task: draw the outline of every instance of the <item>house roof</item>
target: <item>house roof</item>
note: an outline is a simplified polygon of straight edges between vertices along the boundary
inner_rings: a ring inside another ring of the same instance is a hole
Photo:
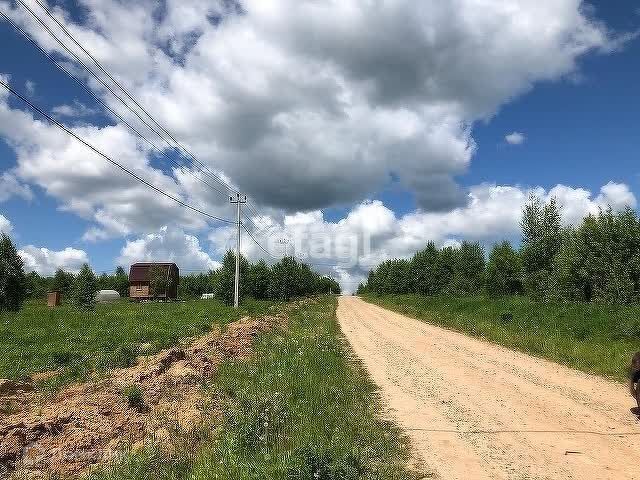
[[[129,278],[129,282],[146,282],[150,281],[150,277],[149,273],[152,266],[160,267],[164,269],[168,272],[173,266],[177,272],[179,267],[174,263],[164,263],[160,262],[156,263],[152,262],[147,262],[145,263],[138,263],[131,265],[130,269]]]

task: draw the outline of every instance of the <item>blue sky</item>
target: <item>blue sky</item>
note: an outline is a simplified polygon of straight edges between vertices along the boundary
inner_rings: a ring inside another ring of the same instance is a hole
[[[321,163],[331,143],[333,150],[358,142],[366,144],[363,133],[351,138],[351,133],[331,132],[318,151],[306,145],[297,153],[296,166],[311,155],[308,168],[319,176],[317,180],[301,177],[278,156],[253,156],[256,152],[243,149],[254,139],[241,138],[242,148],[226,149],[226,143],[237,143],[235,130],[225,126],[211,130],[211,137],[221,144],[209,150],[206,131],[201,137],[184,138],[212,168],[220,168],[230,180],[244,189],[255,199],[254,205],[273,221],[276,235],[286,235],[286,215],[293,216],[296,211],[324,211],[324,220],[314,219],[323,228],[334,231],[341,220],[351,215],[351,224],[368,224],[377,219],[391,218],[386,237],[373,245],[381,250],[375,260],[362,266],[360,272],[386,256],[410,254],[412,248],[437,230],[439,236],[433,237],[441,243],[469,236],[488,241],[495,239],[490,235],[450,226],[456,222],[451,213],[458,209],[461,215],[476,215],[466,207],[473,200],[483,203],[485,193],[470,193],[484,184],[507,186],[519,198],[540,186],[544,195],[559,185],[587,191],[586,197],[572,190],[566,194],[567,201],[576,201],[585,212],[605,201],[612,203],[627,201],[634,206],[639,187],[637,153],[640,149],[639,121],[640,101],[636,91],[640,80],[640,39],[628,39],[614,53],[596,42],[573,55],[570,60],[577,62],[574,69],[546,65],[536,56],[537,67],[513,66],[523,72],[514,75],[519,84],[494,94],[495,99],[476,98],[453,116],[472,125],[470,135],[477,149],[468,156],[460,147],[465,133],[452,127],[445,132],[451,139],[451,149],[433,161],[438,167],[423,167],[431,161],[430,152],[449,148],[424,145],[424,155],[410,161],[404,159],[405,145],[394,143],[397,147],[381,146],[373,155],[388,155],[389,159],[381,166],[356,154],[340,154],[334,170],[345,169],[353,181],[343,187]],[[199,261],[185,261],[193,270],[212,266],[229,243],[229,230],[216,225],[192,224],[189,220],[168,218],[165,226],[178,232],[174,239],[186,237],[188,248],[182,242],[173,253],[170,241],[161,237],[160,223],[138,228],[113,226],[113,220],[105,221],[99,210],[109,210],[104,195],[80,212],[77,206],[78,197],[49,187],[45,176],[25,172],[28,165],[37,166],[23,149],[23,158],[16,155],[21,140],[7,127],[0,134],[0,175],[8,171],[23,188],[28,188],[33,195],[11,195],[0,204],[0,213],[11,225],[11,233],[19,246],[61,252],[68,248],[86,253],[70,260],[58,255],[58,261],[73,270],[81,259],[88,259],[97,271],[110,270],[119,262],[133,260],[138,248],[140,257],[196,255]],[[94,101],[71,80],[53,66],[6,22],[0,20],[0,43],[3,47],[0,74],[8,74],[12,85],[48,111],[62,105],[73,105],[77,101],[92,111],[88,114],[77,113],[60,119],[70,126],[93,125],[99,129],[117,122],[104,116]],[[103,55],[96,45],[88,45],[123,82],[144,96],[158,78],[168,83],[185,64],[185,71],[200,60],[203,54],[195,55],[201,39],[209,35],[223,43],[226,38],[216,33],[233,27],[225,27],[225,12],[221,13],[222,28],[202,20],[202,25],[183,25],[175,19],[184,17],[170,9],[157,15],[165,16],[155,26],[154,35],[158,36],[147,51],[162,51],[174,66],[140,66],[124,54],[123,64],[106,50]],[[344,62],[345,77],[355,93],[365,92],[367,106],[373,113],[387,108],[392,115],[399,112],[389,105],[405,102],[412,109],[414,103],[428,104],[431,92],[420,90],[404,99],[386,83],[390,67],[383,65],[387,59],[376,58],[373,64],[361,64],[360,59],[346,58],[327,39],[326,54],[332,66]],[[606,31],[612,38],[640,29],[638,5],[633,2],[593,1],[589,7],[581,6],[581,15],[593,23],[592,31]],[[251,130],[254,117],[259,130],[263,108],[279,108],[280,103],[303,104],[305,109],[318,108],[321,112],[327,105],[312,107],[311,95],[303,100],[288,97],[283,86],[283,100],[279,99],[277,89],[270,93],[269,101],[249,102],[243,99],[228,106],[226,118],[235,116],[234,106],[248,109],[250,122],[239,123],[243,129]],[[76,2],[62,3],[66,24],[104,35],[111,48],[117,47],[118,32],[102,30],[98,24],[89,22],[91,10],[79,9]],[[297,20],[293,17],[290,24],[282,19],[282,39],[272,40],[282,58],[288,55],[300,63],[308,59],[287,41]],[[221,50],[221,55],[243,55],[232,59],[241,61],[251,75],[268,52],[252,56],[245,45],[244,54]],[[514,237],[514,227],[505,220],[491,217],[486,227],[475,228],[479,232],[491,229],[495,221],[497,236]],[[197,197],[180,184],[185,196],[228,217],[234,212],[221,199],[217,205],[208,205],[206,198]],[[12,9],[0,1],[0,7],[33,34],[38,31],[16,7]],[[451,179],[460,193],[444,193],[435,200],[424,197],[428,190],[448,183]],[[260,33],[260,9],[247,1],[245,21]],[[399,238],[415,215],[422,215],[423,225],[415,232],[408,233],[410,240]],[[308,79],[298,85],[295,78],[288,87],[301,96],[307,95]],[[467,102],[464,87],[445,100],[451,104]],[[619,196],[604,195],[598,200],[601,188],[610,183],[618,186]],[[524,134],[524,141],[517,145],[509,144],[504,137],[514,132]],[[360,12],[364,20],[393,22],[388,12],[382,20],[370,12]],[[110,0],[103,6],[105,16],[118,13],[118,3]],[[493,68],[488,60],[479,66],[489,87],[493,77],[486,73]],[[170,180],[172,171],[159,162],[150,160],[149,167],[154,166]],[[34,257],[32,266],[46,273],[57,260],[48,258],[47,265],[39,265]],[[371,94],[361,86],[368,80],[380,86],[378,94]],[[313,86],[318,95],[335,86],[332,82]],[[291,171],[292,192],[282,193],[287,188],[281,179]],[[123,31],[135,36],[140,32],[123,20]],[[162,118],[163,109],[157,108],[155,117],[171,125],[175,118]],[[12,112],[25,107],[10,98],[7,105]],[[296,200],[311,197],[307,208],[296,208]],[[52,52],[53,44],[41,35],[37,41]],[[100,231],[99,238],[88,239],[86,233],[93,227]],[[509,73],[509,65],[495,66],[496,75]],[[576,19],[569,14],[566,27],[569,35],[577,27],[570,24]],[[412,8],[410,2],[399,2],[395,12]],[[345,279],[359,277],[357,268],[350,274],[340,270]],[[157,235],[162,245],[153,251],[154,240],[148,235]],[[196,251],[191,250],[190,237],[198,240]],[[431,176],[433,172],[442,172],[443,182]],[[278,179],[268,179],[270,171],[279,172]],[[415,71],[410,63],[400,66],[410,72]],[[420,63],[420,47],[418,43],[415,63]],[[59,162],[66,162],[65,152],[61,149]],[[217,79],[229,73],[214,70]],[[340,26],[327,25],[329,34]],[[31,140],[39,148],[35,130]],[[165,30],[174,28],[164,41]],[[567,0],[567,12],[575,2]],[[189,105],[184,105],[185,117],[189,114]],[[123,193],[114,189],[114,199]],[[406,246],[406,251],[396,248],[401,243]],[[317,54],[311,47],[307,57]],[[219,120],[211,119],[212,125],[218,126]],[[548,46],[550,58],[556,53]],[[282,7],[284,12],[288,3],[282,0]],[[171,131],[180,131],[178,123]],[[217,163],[224,156],[226,164]],[[217,69],[217,61],[209,59]],[[147,104],[153,112],[155,104]],[[381,201],[362,204],[366,200]],[[33,82],[31,91],[26,82]],[[528,14],[524,5],[522,15]],[[417,12],[417,16],[431,12]],[[573,211],[573,203],[567,209]]]

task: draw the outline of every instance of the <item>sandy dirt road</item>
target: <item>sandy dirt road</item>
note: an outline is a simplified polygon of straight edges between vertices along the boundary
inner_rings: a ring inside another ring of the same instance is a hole
[[[634,403],[625,386],[415,320],[367,303],[355,297],[340,297],[338,309],[338,319],[344,334],[378,386],[393,418],[409,435],[417,455],[437,479],[640,479],[640,422],[628,411]]]

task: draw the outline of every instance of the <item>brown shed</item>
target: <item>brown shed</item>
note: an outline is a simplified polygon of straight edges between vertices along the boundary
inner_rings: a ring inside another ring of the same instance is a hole
[[[62,299],[62,297],[61,292],[57,291],[52,291],[47,293],[47,306],[49,307],[53,307],[61,305]]]
[[[174,263],[137,263],[130,266],[129,281],[130,285],[129,295],[132,300],[141,300],[158,299],[173,300],[177,299],[177,291],[179,280],[179,267]],[[153,280],[162,284],[161,292],[153,292],[152,279],[154,275],[157,277]]]

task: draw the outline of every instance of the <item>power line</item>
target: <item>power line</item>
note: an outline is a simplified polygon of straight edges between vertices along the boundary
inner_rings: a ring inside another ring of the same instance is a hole
[[[177,146],[178,149],[185,153],[204,170],[209,172],[210,177],[230,192],[235,194],[239,193],[213,172],[203,163],[199,160],[185,147],[140,104],[102,65],[67,29],[51,12],[40,0],[34,0],[44,11],[72,41],[76,45],[89,57],[102,73],[106,75],[151,121],[155,125],[171,139],[175,145],[171,145],[164,136],[146,122],[139,114],[136,110],[127,105],[122,98],[114,93],[111,89],[107,87],[109,91],[132,111],[147,127],[171,146]],[[47,27],[42,21],[22,0],[18,0],[33,16],[37,18],[42,25]],[[76,55],[72,55],[87,69],[91,71]],[[48,27],[49,34],[54,35]],[[106,86],[106,83],[100,80],[101,83]],[[70,49],[63,47],[68,51]]]
[[[101,78],[87,65],[82,60],[78,55],[69,48],[33,10],[29,6],[25,4],[23,0],[17,0],[31,15],[49,34],[55,41],[87,71],[105,88],[118,100],[133,113],[152,131],[159,137],[165,141],[172,148],[174,147],[168,142],[147,122],[141,117],[139,113],[134,110]]]
[[[203,174],[214,181],[229,192],[236,194],[240,193],[232,187],[200,160],[182,144],[145,109],[122,85],[74,36],[53,14],[45,4],[39,0],[35,0],[42,10],[46,13],[83,53],[89,57],[92,61],[124,94],[128,98],[144,113],[146,117],[172,140],[173,144],[166,139],[162,134],[147,121],[119,95],[66,45],[36,13],[22,0],[17,0],[64,50],[70,55],[86,70],[110,93],[129,110],[151,131],[171,148],[176,148],[186,154]],[[196,178],[222,195],[226,194],[201,178]],[[137,133],[163,155],[165,153],[143,136]],[[249,208],[256,216],[260,216],[253,207],[247,204]],[[109,111],[114,111],[99,100]],[[54,63],[58,64],[49,55],[44,52]],[[117,118],[123,120],[121,116],[116,114]],[[176,164],[174,160],[170,159],[171,163]],[[92,93],[93,98],[98,98]],[[82,85],[81,81],[77,80]],[[72,75],[67,73],[75,79]]]
[[[274,259],[276,259],[280,260],[280,258],[272,254],[256,240],[252,233],[249,230],[244,223],[241,223],[241,226],[257,246],[269,256]]]
[[[269,229],[275,226],[270,224],[263,227],[259,227],[246,213],[242,212],[243,217],[255,228],[257,232],[256,235],[261,235]],[[271,239],[275,233],[276,232],[268,232],[267,235]]]
[[[245,218],[258,230],[259,230],[259,234],[268,230],[274,226],[262,218],[263,217],[260,213],[256,211],[256,208],[252,207],[248,201],[246,205],[251,212],[258,220],[261,226],[256,225],[256,224],[249,216],[245,214]],[[273,232],[271,232],[267,235],[272,238]]]
[[[140,182],[144,184],[158,193],[170,199],[184,207],[202,215],[217,221],[230,224],[235,224],[235,222],[208,213],[198,208],[193,206],[163,190],[144,179],[129,169],[113,159],[95,147],[64,125],[52,117],[0,79],[0,85],[50,122],[80,142],[92,151]]]
[[[168,155],[154,143],[145,136],[118,113],[109,106],[88,87],[76,76],[61,65],[26,32],[9,17],[4,12],[0,11],[0,15],[11,24],[13,28],[27,39],[31,43],[54,65],[72,79],[103,107],[113,115],[139,137],[175,166],[179,168],[186,168],[189,174],[206,185],[224,195],[227,195],[215,187],[193,173],[187,165],[181,165]]]
[[[177,147],[170,142],[141,116],[139,112],[134,109],[101,78],[74,52],[67,46],[33,10],[21,0],[17,0],[29,13],[49,34],[52,38],[94,78],[113,96],[138,118],[144,125],[172,149]],[[205,181],[200,179],[204,183],[214,190],[226,196],[226,193],[218,189]],[[217,177],[206,174],[228,189],[228,186],[222,182]],[[52,16],[58,25],[60,23]],[[157,145],[155,148],[161,152]],[[169,160],[173,163],[176,164],[172,159]],[[146,141],[153,145],[148,139]]]
[[[280,260],[285,257],[278,257],[269,252],[254,236],[248,229],[244,223],[240,223],[242,227],[249,236],[254,243],[264,252],[273,259]],[[305,264],[312,266],[340,267],[342,266],[337,263],[329,263],[311,262],[291,254],[291,257]]]

